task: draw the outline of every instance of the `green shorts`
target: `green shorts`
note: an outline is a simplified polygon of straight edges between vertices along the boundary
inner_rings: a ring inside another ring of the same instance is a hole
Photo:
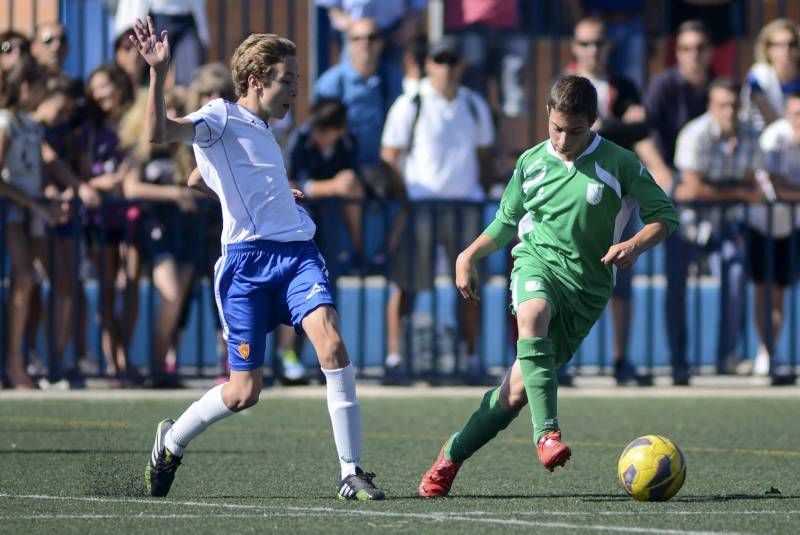
[[[547,300],[551,306],[551,318],[548,335],[552,342],[556,353],[556,361],[559,367],[569,361],[602,313],[605,305],[599,307],[595,304],[588,303],[582,298],[581,293],[569,288],[554,275],[550,269],[531,259],[517,259],[512,270],[510,287],[511,297],[511,312],[516,315],[518,304],[531,299],[540,298]]]

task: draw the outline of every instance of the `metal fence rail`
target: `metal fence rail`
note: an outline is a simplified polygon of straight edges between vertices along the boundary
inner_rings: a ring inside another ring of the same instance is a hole
[[[505,370],[514,360],[515,323],[508,310],[508,275],[511,265],[508,249],[485,258],[480,264],[482,301],[475,351],[480,357],[478,370],[470,366],[464,324],[460,321],[458,296],[453,285],[453,254],[470,242],[495,214],[496,202],[462,202],[436,201],[413,203],[371,200],[361,203],[363,251],[356,253],[342,215],[343,201],[332,200],[309,205],[318,222],[318,241],[334,280],[344,339],[361,376],[381,378],[387,349],[386,304],[398,285],[413,296],[402,324],[401,346],[405,368],[411,378],[447,383],[482,381]],[[203,201],[192,215],[171,208],[172,228],[189,229],[156,246],[154,230],[165,212],[156,210],[158,203],[117,200],[106,204],[105,214],[135,206],[142,215],[124,229],[123,244],[142,256],[142,278],[114,288],[120,297],[127,290],[139,297],[137,309],[115,310],[121,318],[139,317],[124,341],[130,365],[146,376],[154,369],[153,346],[160,299],[153,283],[153,265],[159,253],[189,247],[182,257],[194,272],[177,344],[177,370],[182,377],[211,377],[221,372],[216,319],[210,268],[219,252],[218,207]],[[91,354],[89,375],[105,375],[100,318],[107,314],[102,301],[105,262],[88,263],[86,213],[44,235],[46,272],[40,284],[46,319],[27,340],[26,358],[40,353],[52,379],[57,379],[63,370],[75,367],[79,358]],[[728,272],[717,266],[722,243],[734,242],[742,255],[751,243],[746,228],[754,207],[727,205],[695,205],[684,207],[713,220],[721,218],[727,223],[715,225],[709,241],[692,243],[697,257],[685,262],[688,270],[685,305],[687,358],[695,373],[714,373],[721,358],[720,321],[733,321],[741,338],[732,349],[738,355],[751,358],[758,348],[751,283],[746,284],[737,318],[720,317]],[[668,329],[667,290],[668,253],[663,245],[641,256],[633,271],[633,315],[628,353],[633,363],[648,373],[669,373],[670,358]],[[773,373],[780,365],[791,371],[797,367],[798,298],[796,285],[798,236],[795,232],[788,238],[791,284],[787,293],[783,332],[773,341],[768,332],[763,344],[774,349]],[[610,372],[613,336],[609,314],[605,312],[569,364],[575,373],[592,375]],[[6,218],[10,205],[2,201],[0,205],[0,246],[1,356],[5,363],[8,347],[8,321],[15,312],[8,299],[11,282]],[[51,278],[67,274],[73,283],[72,328],[61,365],[56,354],[55,317],[58,303]],[[109,243],[110,230],[99,224],[91,238],[97,247]],[[690,241],[705,218],[683,224],[681,239]],[[309,344],[300,353],[306,365],[317,363]],[[767,260],[766,288],[774,288],[773,261]],[[268,337],[268,365],[275,350],[274,336]],[[56,255],[66,244],[73,249],[71,258]],[[418,285],[421,272],[432,274],[430,284]],[[737,269],[750,270],[746,254]],[[776,246],[772,239],[766,241],[767,255]],[[394,231],[399,237],[393,249],[389,237]],[[793,205],[792,221],[800,207]],[[79,318],[89,319],[84,329]],[[447,249],[451,258],[442,258]]]

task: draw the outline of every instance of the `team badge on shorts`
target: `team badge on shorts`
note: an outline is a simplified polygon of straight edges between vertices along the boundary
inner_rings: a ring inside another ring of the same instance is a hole
[[[602,184],[589,183],[587,186],[586,196],[586,200],[589,204],[593,205],[597,205],[602,199],[604,185]]]
[[[246,360],[249,358],[250,354],[250,344],[246,342],[240,342],[238,346],[238,351],[241,357]]]

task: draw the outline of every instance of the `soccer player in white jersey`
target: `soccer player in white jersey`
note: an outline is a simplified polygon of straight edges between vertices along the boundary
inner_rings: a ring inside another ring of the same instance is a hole
[[[151,68],[145,126],[153,143],[191,142],[204,183],[200,187],[218,196],[223,211],[222,254],[216,265],[214,280],[217,304],[228,347],[230,374],[229,382],[215,386],[174,421],[169,419],[159,422],[154,446],[146,471],[146,484],[152,496],[167,496],[187,444],[214,422],[254,405],[262,388],[266,335],[283,322],[305,332],[315,349],[327,382],[327,402],[342,473],[337,495],[338,499],[381,500],[385,494],[372,483],[375,474],[365,473],[359,465],[361,449],[360,408],[356,398],[354,371],[340,335],[325,263],[312,240],[316,227],[304,209],[297,205],[289,185],[280,149],[266,121],[271,118],[284,118],[297,94],[298,62],[294,43],[272,34],[252,34],[235,50],[231,64],[238,100],[234,103],[217,98],[184,118],[166,119],[163,89],[171,54],[166,30],[157,35],[151,17],[145,23],[137,19],[131,40]]]

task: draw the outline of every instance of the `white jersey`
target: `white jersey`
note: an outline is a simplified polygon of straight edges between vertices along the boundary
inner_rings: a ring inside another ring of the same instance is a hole
[[[419,111],[415,102],[415,95],[404,94],[399,97],[390,108],[382,136],[382,145],[407,151],[404,167],[404,179],[409,198],[413,200],[439,198],[466,200],[482,200],[484,196],[480,181],[480,172],[477,149],[490,147],[494,140],[494,132],[489,107],[481,96],[464,87],[460,87],[455,98],[449,101],[435,90],[427,79],[423,79],[419,86]],[[413,132],[413,147],[410,146]]]
[[[280,148],[267,124],[245,107],[217,98],[199,110],[188,115],[195,127],[195,135],[192,144],[199,169],[205,182],[219,197],[223,213],[222,245],[263,239],[284,242],[313,240],[315,226],[307,212],[294,201]]]

